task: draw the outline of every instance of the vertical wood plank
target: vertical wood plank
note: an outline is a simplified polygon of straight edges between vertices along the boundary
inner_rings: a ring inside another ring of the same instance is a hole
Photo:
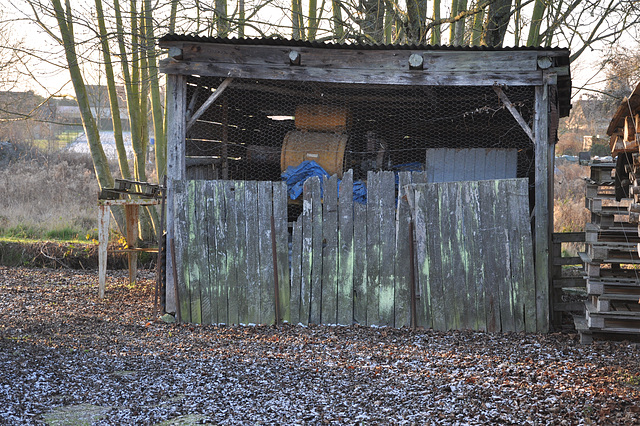
[[[321,323],[322,281],[322,248],[323,244],[322,237],[322,206],[320,185],[320,181],[318,177],[313,177],[307,180],[310,184],[312,208],[313,213],[312,220],[312,260],[311,283],[310,323],[317,324]]]
[[[508,234],[508,239],[510,263],[510,290],[509,299],[510,307],[513,317],[514,332],[525,331],[524,311],[527,307],[523,302],[526,291],[524,287],[525,279],[523,272],[523,259],[522,240],[523,226],[528,229],[528,224],[526,220],[528,214],[523,217],[519,217],[525,212],[521,205],[528,206],[527,188],[518,179],[512,179],[508,181],[508,190],[506,193],[506,209],[508,217],[507,222],[510,226],[507,230]]]
[[[499,332],[501,327],[500,314],[500,304],[498,284],[497,284],[499,277],[498,257],[504,255],[496,246],[495,239],[495,233],[503,227],[503,224],[497,221],[495,206],[492,202],[495,190],[494,187],[495,181],[489,180],[479,182],[480,213],[481,231],[479,238],[481,246],[483,249],[483,257],[484,261],[482,265],[484,280],[484,291],[487,327],[487,331],[492,332]]]
[[[535,224],[535,264],[536,280],[537,332],[547,333],[549,329],[549,251],[550,242],[549,199],[549,178],[548,174],[549,156],[548,116],[549,106],[549,98],[547,85],[535,87],[535,107],[534,124],[535,146],[535,204],[534,208]]]
[[[301,293],[302,271],[302,216],[301,214],[293,224],[292,237],[291,272],[291,289],[289,306],[290,304],[290,322],[295,325],[302,322],[300,313],[301,307]]]
[[[445,305],[445,297],[442,279],[443,275],[443,270],[441,224],[440,215],[444,213],[440,211],[441,202],[439,184],[428,184],[420,188],[424,190],[417,193],[416,204],[425,210],[423,216],[426,223],[426,248],[425,262],[421,264],[421,269],[420,274],[423,278],[427,288],[426,291],[432,317],[433,324],[433,328],[437,330],[447,330],[448,325],[446,311],[449,307]]]
[[[176,181],[174,184],[174,202],[176,206],[181,206],[181,208],[177,209],[174,224],[174,242],[176,266],[176,284],[178,287],[178,292],[181,320],[183,322],[191,322],[191,316],[190,312],[191,306],[189,288],[189,263],[188,242],[187,201],[187,186],[185,181]]]
[[[231,316],[237,317],[238,313],[237,294],[238,254],[235,249],[237,245],[237,230],[239,223],[237,220],[237,210],[235,202],[235,182],[231,181],[220,181],[222,193],[224,199],[226,234],[227,270],[226,280],[219,283],[220,298],[218,306],[218,322],[222,324],[228,324],[233,323],[230,319],[230,311],[232,311]]]
[[[466,248],[465,265],[467,272],[466,290],[467,296],[467,326],[472,329],[482,331],[486,330],[486,316],[484,304],[483,278],[482,265],[484,258],[482,254],[482,248],[478,242],[479,234],[481,232],[479,219],[480,211],[478,195],[478,181],[470,181],[461,187],[461,203],[465,206],[464,213],[464,227],[463,232],[464,244]]]
[[[400,172],[398,175],[398,197],[396,211],[395,259],[394,302],[395,309],[394,314],[394,323],[396,328],[406,327],[410,325],[410,306],[411,302],[410,289],[411,284],[410,279],[410,272],[409,245],[412,244],[412,237],[409,233],[409,224],[411,221],[411,216],[405,187],[411,183],[411,172]]]
[[[414,272],[416,299],[416,325],[428,328],[433,327],[429,300],[424,292],[423,284],[421,282],[419,273],[420,265],[420,255],[424,261],[426,238],[426,227],[424,215],[419,221],[416,215],[417,211],[415,208],[415,185],[427,183],[427,174],[424,172],[412,172],[411,178],[412,185],[410,190],[406,192],[408,202],[411,216],[414,221],[414,235],[409,237],[414,240]],[[420,241],[415,237],[418,235],[425,235]],[[418,251],[422,249],[422,252]]]
[[[324,190],[322,224],[323,246],[322,250],[323,254],[322,267],[322,290],[321,323],[329,325],[337,324],[337,307],[338,285],[337,277],[338,257],[338,192],[337,175],[334,175],[327,179],[325,176],[323,186]]]
[[[380,174],[375,172],[369,171],[367,177],[367,241],[366,245],[367,255],[367,310],[366,325],[380,325],[379,310],[380,263],[380,220],[381,208],[380,203],[381,199],[380,192]]]
[[[512,299],[512,289],[511,284],[512,278],[511,274],[512,268],[512,253],[510,249],[509,235],[510,229],[514,224],[510,221],[508,200],[509,193],[515,191],[515,188],[512,181],[502,179],[496,180],[494,186],[496,190],[494,195],[495,205],[497,209],[496,219],[502,224],[502,229],[495,233],[498,240],[496,243],[497,247],[501,250],[502,254],[499,259],[500,277],[498,281],[500,301],[500,305],[501,331],[506,332],[515,331],[515,326]]]
[[[208,182],[203,181],[196,184],[196,199],[197,205],[195,211],[196,222],[195,226],[196,230],[197,245],[198,255],[197,260],[200,273],[200,287],[202,324],[212,324],[210,290],[211,278],[209,272],[209,238],[207,230],[207,202]]]
[[[354,214],[354,218],[353,222],[354,228],[353,234],[354,238],[353,246],[354,254],[354,275],[353,279],[354,293],[354,321],[358,324],[363,325],[367,325],[367,299],[368,301],[367,289],[367,204],[353,203]]]
[[[443,296],[445,329],[459,329],[459,290],[458,273],[460,266],[459,258],[456,256],[457,248],[453,245],[455,238],[455,182],[448,182],[438,185],[439,190],[437,199],[439,203],[440,250],[441,266],[441,277],[440,284]]]
[[[199,257],[201,256],[199,243],[199,238],[197,226],[196,211],[200,207],[198,204],[198,181],[188,181],[187,204],[185,207],[187,211],[189,256],[188,255],[189,271],[189,287],[191,307],[191,322],[198,323],[202,322],[201,308],[200,285],[201,275]]]
[[[203,229],[206,234],[208,245],[207,265],[209,280],[207,286],[206,297],[208,301],[209,311],[208,315],[209,323],[214,324],[218,323],[217,310],[217,286],[220,279],[218,267],[218,244],[216,232],[216,205],[218,201],[216,199],[216,191],[215,182],[209,180],[206,185],[206,221],[203,225]]]
[[[259,283],[260,289],[260,324],[271,324],[275,323],[275,298],[274,294],[275,288],[274,273],[274,269],[271,233],[271,217],[273,213],[273,195],[271,182],[262,181],[258,183],[258,215],[259,237],[260,271]]]
[[[175,222],[178,214],[174,201],[174,182],[184,180],[186,175],[185,160],[185,122],[186,100],[186,76],[170,74],[167,77],[166,89],[167,93],[167,115],[173,119],[167,121],[167,211],[166,218],[167,240],[168,244],[173,238],[176,243],[178,241],[174,236]],[[166,312],[176,312],[175,287],[177,278],[173,276],[173,264],[170,254],[166,260]],[[162,181],[162,172],[159,172],[159,180]]]
[[[260,231],[258,221],[258,183],[255,181],[247,181],[245,188],[246,241],[247,273],[247,279],[248,283],[247,292],[247,324],[258,324],[260,321],[260,259],[259,235]]]
[[[469,184],[468,182],[452,182],[449,187],[451,204],[449,208],[450,212],[452,237],[452,248],[451,259],[454,266],[453,271],[453,278],[450,285],[454,287],[454,293],[456,300],[453,322],[455,329],[466,329],[470,328],[468,315],[470,303],[469,293],[467,289],[468,277],[468,250],[464,236],[465,228],[464,215],[464,211],[466,207],[463,203],[462,192],[462,188]]]
[[[302,231],[301,271],[300,304],[300,322],[305,325],[309,324],[310,320],[311,292],[313,260],[313,209],[314,205],[312,201],[314,194],[312,187],[312,179],[308,179],[304,182],[303,191]]]
[[[338,263],[339,267],[338,271],[339,275],[338,282],[338,306],[337,323],[343,325],[352,325],[354,316],[354,293],[353,289],[354,281],[354,223],[353,218],[354,214],[353,205],[353,169],[344,173],[339,190],[339,213],[338,252],[339,258]]]
[[[289,250],[288,216],[287,209],[287,188],[285,182],[273,182],[273,212],[275,224],[278,273],[279,303],[279,311],[281,315],[280,321],[291,322],[290,303],[291,284],[290,279]]]
[[[379,320],[378,325],[394,327],[395,317],[394,304],[395,300],[394,283],[396,246],[395,241],[396,234],[395,207],[396,200],[395,181],[395,174],[389,171],[379,172],[380,179],[379,184],[379,200],[380,247],[379,254],[380,258],[379,265],[379,309],[378,314]]]
[[[216,281],[212,282],[211,289],[212,294],[211,309],[212,322],[216,324],[223,321],[221,313],[223,310],[220,306],[223,302],[225,283],[228,277],[228,263],[227,256],[228,252],[227,239],[226,212],[224,188],[224,181],[211,181],[213,201],[212,207],[213,232],[216,242],[215,246],[216,254],[215,260],[216,276]]]
[[[247,271],[248,269],[246,243],[247,236],[246,229],[245,186],[245,181],[235,181],[235,191],[234,191],[236,219],[237,223],[236,232],[236,241],[235,248],[237,263],[237,269],[236,273],[237,281],[236,295],[237,299],[237,309],[230,304],[229,309],[229,324],[239,324],[248,322],[247,292],[248,284]]]

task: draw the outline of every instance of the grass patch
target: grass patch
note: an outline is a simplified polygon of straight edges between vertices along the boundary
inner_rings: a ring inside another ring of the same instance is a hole
[[[59,241],[86,240],[85,235],[87,234],[80,230],[70,226],[65,226],[60,228],[50,230],[45,232],[45,238]]]

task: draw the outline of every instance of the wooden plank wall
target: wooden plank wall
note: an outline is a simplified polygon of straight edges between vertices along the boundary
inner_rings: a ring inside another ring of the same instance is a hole
[[[464,329],[495,331],[537,331],[537,311],[548,312],[548,306],[537,306],[533,259],[533,252],[528,209],[528,181],[524,179],[497,180],[410,185],[406,188],[413,207],[418,269],[418,286],[421,290],[420,307],[423,317],[418,324],[439,330]]]
[[[275,322],[275,288],[274,267],[277,267],[280,302],[289,298],[289,278],[286,197],[286,184],[278,182],[224,181],[176,181],[174,197],[177,215],[175,222],[175,245],[181,321],[211,324],[270,324]],[[273,215],[276,234],[276,263],[272,247],[271,219]],[[288,303],[280,308],[281,321],[290,321]]]
[[[270,217],[274,217],[281,319],[296,324],[353,324],[402,327],[411,325],[411,295],[410,246],[413,241],[415,258],[416,325],[440,330],[461,329],[496,331],[536,331],[536,311],[546,307],[537,307],[529,216],[527,180],[517,179],[426,184],[424,173],[371,172],[368,176],[368,201],[366,205],[352,202],[353,175],[349,170],[338,187],[337,178],[310,178],[304,184],[302,215],[292,224],[290,251],[288,243],[286,189],[283,183],[259,182],[203,181],[176,182],[175,203],[179,206],[175,229],[181,312],[184,320],[205,323],[251,324],[275,322],[274,255],[272,251]],[[414,235],[409,234],[411,220],[414,225]]]

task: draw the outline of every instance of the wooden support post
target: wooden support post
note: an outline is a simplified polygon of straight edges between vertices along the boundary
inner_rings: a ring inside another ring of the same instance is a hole
[[[550,244],[549,189],[549,136],[548,131],[549,103],[548,88],[546,84],[535,87],[535,120],[534,124],[535,138],[535,204],[534,208],[535,224],[535,235],[534,239],[535,247],[536,303],[537,331],[545,333],[549,331],[549,294],[550,270],[549,266]]]
[[[175,210],[174,205],[175,181],[184,179],[186,175],[185,156],[185,137],[186,85],[186,76],[170,74],[167,77],[167,85],[168,101],[166,106],[168,119],[167,124],[167,208],[166,217],[167,241],[172,241],[174,237],[174,224]],[[167,255],[166,274],[166,312],[177,312],[173,258]]]
[[[103,300],[105,293],[106,281],[107,251],[109,235],[110,207],[107,205],[99,205],[98,230],[99,245],[98,249],[99,253],[99,298]]]
[[[128,249],[135,249],[138,236],[138,229],[139,205],[125,205],[126,231],[126,240]],[[135,284],[137,272],[137,252],[133,251],[128,251],[129,282],[131,284]]]

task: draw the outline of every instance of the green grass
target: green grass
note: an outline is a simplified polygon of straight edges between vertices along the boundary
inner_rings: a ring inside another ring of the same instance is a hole
[[[4,241],[15,242],[55,241],[63,242],[80,243],[94,242],[98,239],[97,230],[83,230],[69,226],[65,226],[49,230],[20,225],[6,229],[0,228],[0,240]]]
[[[77,131],[65,131],[56,136],[56,139],[52,141],[45,139],[34,139],[33,143],[35,147],[41,150],[46,150],[50,149],[57,150],[66,147],[69,143],[74,141],[81,132]]]

